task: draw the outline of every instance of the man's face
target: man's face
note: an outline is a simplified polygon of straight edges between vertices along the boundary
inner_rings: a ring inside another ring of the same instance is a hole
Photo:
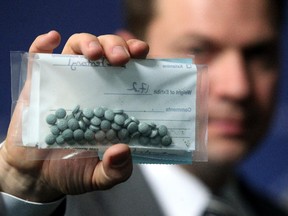
[[[208,105],[209,109],[208,140],[208,153],[210,162],[234,163],[243,157],[256,143],[264,133],[270,118],[274,101],[276,84],[278,75],[277,70],[277,35],[270,19],[269,7],[265,0],[231,0],[227,1],[219,0],[157,0],[156,7],[156,16],[148,27],[146,39],[150,47],[150,56],[173,57],[189,54],[195,55],[195,62],[201,64],[208,64],[209,82],[209,92]]]

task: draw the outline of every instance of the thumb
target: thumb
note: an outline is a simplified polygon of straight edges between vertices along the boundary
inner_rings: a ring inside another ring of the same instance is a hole
[[[53,30],[48,33],[41,35],[38,36],[33,42],[30,47],[29,52],[34,53],[52,53],[55,48],[60,45],[61,38],[60,34],[56,31]]]
[[[127,145],[123,144],[118,144],[108,148],[104,154],[102,162],[99,163],[96,168],[93,176],[93,180],[96,180],[96,188],[101,189],[109,189],[115,185],[125,181],[131,176],[133,168],[131,154],[130,149]]]

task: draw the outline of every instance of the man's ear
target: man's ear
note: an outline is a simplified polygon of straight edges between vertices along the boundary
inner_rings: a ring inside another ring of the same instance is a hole
[[[115,34],[123,38],[123,39],[127,41],[128,40],[132,39],[136,39],[136,36],[130,32],[124,29],[121,29],[117,31],[116,32]]]

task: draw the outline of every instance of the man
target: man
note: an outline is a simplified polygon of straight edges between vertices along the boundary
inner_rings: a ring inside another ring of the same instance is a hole
[[[131,21],[130,30],[139,38],[146,41],[150,47],[149,56],[172,57],[195,55],[195,62],[209,64],[210,93],[209,98],[209,141],[208,148],[209,162],[179,167],[173,166],[152,167],[148,166],[135,167],[132,177],[125,183],[105,192],[93,192],[76,196],[68,196],[66,200],[66,215],[200,215],[204,212],[212,194],[219,195],[222,199],[226,198],[226,215],[286,215],[268,201],[257,196],[233,178],[233,167],[255,147],[265,133],[272,113],[278,76],[278,65],[277,48],[280,30],[279,1],[259,0],[232,0],[228,1],[218,0],[163,0],[145,1],[127,0],[130,9]],[[37,202],[50,202],[59,199],[65,194],[81,194],[85,192],[106,188],[127,179],[131,171],[131,162],[128,149],[123,145],[117,145],[108,151],[102,162],[92,159],[75,161],[61,161],[23,162],[20,155],[21,151],[14,146],[12,137],[13,127],[19,120],[17,109],[22,108],[18,105],[11,122],[7,138],[1,150],[0,165],[1,172],[0,187],[2,191],[21,198]],[[146,43],[133,39],[134,36],[128,32],[123,31],[119,33],[126,40],[110,35],[97,37],[87,34],[75,34],[67,42],[62,53],[83,54],[93,60],[105,55],[111,63],[117,65],[125,63],[130,58],[145,57],[148,50]],[[61,39],[55,31],[37,38],[30,48],[30,52],[52,52]],[[30,203],[25,208],[33,208],[37,214],[36,203]],[[57,202],[44,205],[50,209],[57,207]],[[75,181],[80,172],[81,181]],[[83,169],[89,170],[83,174]],[[138,18],[141,22],[137,23]]]

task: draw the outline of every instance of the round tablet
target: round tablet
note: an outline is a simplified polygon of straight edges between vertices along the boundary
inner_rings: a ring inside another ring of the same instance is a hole
[[[69,141],[73,139],[73,131],[71,129],[67,129],[63,131],[62,134],[63,138],[65,141]]]
[[[62,108],[60,108],[56,110],[55,115],[58,119],[61,119],[65,117],[66,115],[66,110]]]
[[[117,134],[118,138],[122,141],[128,138],[129,137],[129,133],[127,129],[123,128],[124,129],[119,130]]]
[[[78,121],[79,126],[84,132],[87,128],[87,127],[85,123],[83,122],[85,121],[80,120],[81,121]]]
[[[128,127],[128,126],[133,120],[129,117],[125,119],[127,120],[124,121],[124,127]]]
[[[93,110],[94,115],[100,118],[104,116],[105,109],[101,107],[98,107]]]
[[[80,109],[80,105],[78,105],[72,110],[72,115],[73,113],[75,116],[76,112],[77,114]]]
[[[107,109],[104,114],[105,119],[110,120],[108,121],[113,121],[115,114],[112,110],[108,109]]]
[[[161,140],[161,144],[164,146],[168,146],[171,145],[172,141],[172,138],[170,136],[166,135],[164,136],[163,136]]]
[[[78,121],[74,118],[70,118],[72,119],[68,120],[68,127],[72,130],[74,131],[75,130],[79,128],[80,127]]]
[[[45,140],[46,144],[51,145],[53,145],[55,143],[56,139],[56,137],[52,134],[50,134],[46,136]]]
[[[50,125],[54,125],[57,121],[57,117],[53,114],[49,114],[46,118],[46,122]]]
[[[90,120],[86,117],[84,116],[82,119],[82,120],[87,126],[90,125]]]
[[[83,109],[83,114],[86,118],[91,119],[92,118],[94,114],[92,109],[88,108],[84,108],[86,109]]]
[[[77,141],[81,141],[84,137],[84,132],[80,129],[76,129],[73,133],[74,140]]]
[[[99,131],[95,133],[95,137],[96,141],[100,142],[105,140],[105,132],[104,132],[100,130],[101,131]]]
[[[106,139],[110,141],[114,140],[116,137],[116,133],[113,129],[109,129],[106,133]]]
[[[124,112],[124,110],[122,109],[116,109],[112,111],[116,114],[123,114]]]
[[[94,116],[90,121],[91,124],[95,126],[99,126],[101,123],[101,119],[96,116]]]
[[[55,125],[54,125],[52,126],[51,126],[50,130],[53,135],[59,135],[60,133],[60,132],[59,128]]]
[[[121,126],[115,123],[112,123],[111,126],[111,128],[117,131],[121,130],[123,128]]]
[[[149,132],[149,135],[151,131],[151,127],[146,123],[144,122],[140,122],[142,123],[139,123],[138,127],[138,131],[142,134],[148,135]]]
[[[94,138],[95,134],[92,130],[88,129],[87,129],[84,134],[84,138],[88,141],[92,141]]]
[[[149,137],[141,136],[140,136],[138,140],[141,145],[148,145],[150,140]]]
[[[132,134],[135,133],[138,129],[138,124],[137,123],[132,121],[127,127],[127,129],[131,135]]]
[[[57,123],[57,128],[58,126],[59,130],[63,131],[68,128],[68,123],[66,119],[60,119]]]
[[[96,126],[92,125],[90,125],[89,128],[91,130],[96,133],[96,132],[100,130],[100,128]]]
[[[151,132],[149,137],[152,138],[156,137],[158,134],[158,130],[157,129],[153,129]]]
[[[121,114],[116,114],[114,117],[114,122],[119,125],[123,125],[125,121],[125,116]]]
[[[151,146],[152,145],[160,145],[161,143],[161,137],[160,136],[156,136],[156,137],[150,139]]]
[[[166,134],[167,136],[168,131],[167,127],[164,125],[160,125],[158,128],[158,132],[161,137],[165,136]]]
[[[82,117],[82,111],[80,111],[75,114],[75,119],[79,121]]]
[[[62,135],[59,135],[58,137],[57,135],[56,142],[58,145],[61,145],[65,143],[65,141]]]
[[[104,131],[106,131],[110,129],[111,128],[111,124],[110,121],[106,120],[103,120],[100,125],[100,128]]]

